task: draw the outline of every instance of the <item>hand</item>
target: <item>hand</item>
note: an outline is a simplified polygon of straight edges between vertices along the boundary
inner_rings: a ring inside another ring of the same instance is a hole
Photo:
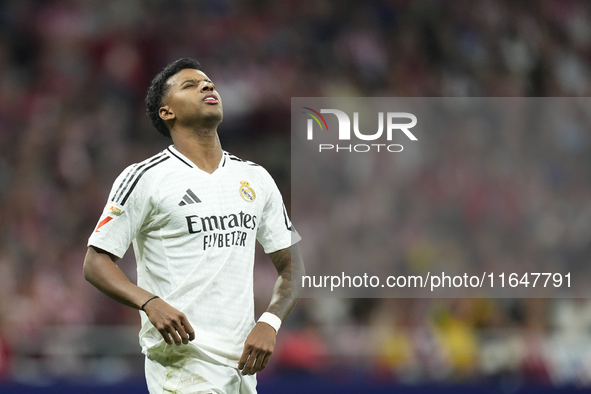
[[[276,332],[274,328],[268,324],[263,322],[257,323],[248,336],[245,342],[243,353],[239,361],[238,369],[242,370],[242,375],[251,375],[264,369],[267,365],[274,350],[276,339]]]
[[[150,321],[161,334],[167,344],[171,344],[174,342],[178,347],[181,343],[186,344],[195,339],[195,333],[184,313],[171,306],[160,298],[156,298],[147,304],[144,309]]]

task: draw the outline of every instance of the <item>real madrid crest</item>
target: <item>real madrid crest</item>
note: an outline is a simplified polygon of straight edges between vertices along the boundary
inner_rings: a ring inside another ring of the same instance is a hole
[[[241,186],[239,190],[240,195],[244,200],[248,202],[252,202],[256,199],[256,195],[254,191],[250,186],[249,188],[249,182],[245,181],[240,181]]]

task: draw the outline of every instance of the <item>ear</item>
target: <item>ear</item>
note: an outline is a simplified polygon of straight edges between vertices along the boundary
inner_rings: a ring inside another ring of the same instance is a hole
[[[171,120],[175,118],[175,115],[170,108],[167,105],[162,107],[159,110],[159,117],[165,121]]]

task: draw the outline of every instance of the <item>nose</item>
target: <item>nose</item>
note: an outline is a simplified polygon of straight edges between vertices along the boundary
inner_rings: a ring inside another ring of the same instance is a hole
[[[208,91],[212,91],[216,88],[215,87],[211,81],[204,81],[203,86],[202,84],[201,91],[204,92]]]

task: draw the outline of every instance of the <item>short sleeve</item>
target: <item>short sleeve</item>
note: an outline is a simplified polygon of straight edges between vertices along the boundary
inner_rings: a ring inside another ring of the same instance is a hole
[[[88,241],[88,246],[94,246],[113,254],[119,258],[123,257],[129,246],[140,230],[150,209],[150,194],[145,179],[138,177],[138,165],[136,164],[127,168],[115,181],[112,188],[107,202],[98,223]]]
[[[265,170],[261,170],[264,172],[265,186],[268,192],[261,220],[257,232],[257,239],[263,247],[264,251],[268,254],[288,247],[302,240],[290,220],[280,192],[276,184],[270,175]]]

